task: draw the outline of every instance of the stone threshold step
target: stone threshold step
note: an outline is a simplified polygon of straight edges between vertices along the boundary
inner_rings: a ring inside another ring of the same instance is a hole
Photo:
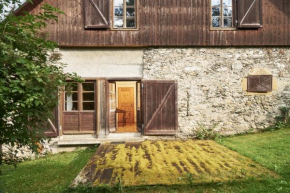
[[[94,145],[104,143],[121,142],[138,142],[143,141],[147,138],[137,137],[122,137],[118,138],[114,137],[108,137],[106,138],[102,138],[96,139],[98,138],[92,139],[85,138],[83,139],[61,139],[58,141],[58,145],[61,146],[65,146],[82,145]]]

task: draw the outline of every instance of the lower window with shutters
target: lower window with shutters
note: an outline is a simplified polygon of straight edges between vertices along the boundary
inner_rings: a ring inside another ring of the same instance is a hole
[[[63,114],[62,116],[63,134],[68,134],[89,133],[95,133],[96,117],[95,109],[96,109],[95,95],[96,85],[94,81],[87,81],[82,83],[71,83],[71,86],[65,89],[64,93]]]

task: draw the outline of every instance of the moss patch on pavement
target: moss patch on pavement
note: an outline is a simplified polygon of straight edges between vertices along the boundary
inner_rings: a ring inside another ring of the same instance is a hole
[[[155,185],[160,184],[164,185],[181,184],[193,184],[217,182],[225,182],[231,180],[239,180],[251,178],[262,178],[266,176],[278,177],[277,174],[256,163],[250,159],[212,141],[203,141],[189,140],[185,141],[178,140],[174,141],[150,141],[119,144],[102,144],[94,156],[78,176],[73,183],[74,185],[83,184],[90,184],[94,186],[102,184],[114,184],[121,182],[123,186],[142,185]]]

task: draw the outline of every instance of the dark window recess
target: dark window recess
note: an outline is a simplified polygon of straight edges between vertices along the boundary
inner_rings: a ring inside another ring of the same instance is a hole
[[[237,27],[240,28],[258,28],[262,27],[262,6],[261,1],[263,0],[238,0],[237,3]]]
[[[252,76],[248,76],[247,81],[247,91],[250,92],[267,92],[272,91],[272,87],[273,77],[272,75],[250,75]]]

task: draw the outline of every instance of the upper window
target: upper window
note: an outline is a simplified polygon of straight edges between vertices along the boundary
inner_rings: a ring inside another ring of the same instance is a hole
[[[113,0],[113,28],[116,29],[135,29],[137,28],[136,21],[136,13],[137,9],[136,8],[137,0]]]
[[[211,6],[212,14],[211,27],[214,28],[233,28],[233,9],[232,0],[211,0]]]

